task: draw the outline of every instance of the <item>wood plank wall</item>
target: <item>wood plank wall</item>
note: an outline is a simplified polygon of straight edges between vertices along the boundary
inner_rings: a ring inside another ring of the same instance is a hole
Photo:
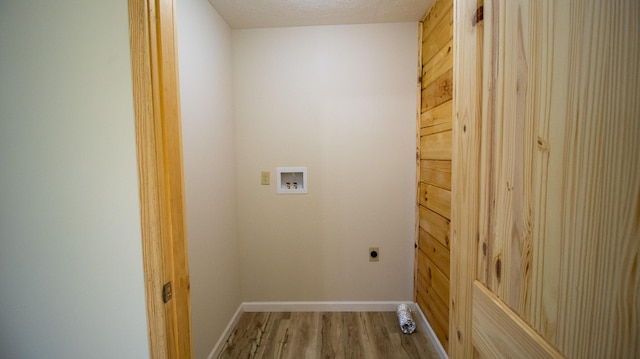
[[[443,346],[447,351],[449,338],[449,277],[450,257],[449,238],[451,215],[451,174],[452,142],[453,50],[452,46],[453,34],[453,0],[438,0],[428,12],[422,21],[421,76],[421,104],[419,120],[418,167],[419,178],[418,199],[419,224],[416,254],[416,301],[427,318]]]

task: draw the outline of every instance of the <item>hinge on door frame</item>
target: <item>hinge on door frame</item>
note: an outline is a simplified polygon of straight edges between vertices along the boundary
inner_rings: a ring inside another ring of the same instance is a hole
[[[170,281],[165,284],[164,285],[162,291],[162,297],[163,301],[165,304],[169,302],[172,298],[172,285],[171,281]]]

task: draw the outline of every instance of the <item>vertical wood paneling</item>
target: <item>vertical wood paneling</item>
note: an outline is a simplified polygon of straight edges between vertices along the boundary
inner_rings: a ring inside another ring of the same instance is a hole
[[[451,211],[451,169],[453,73],[453,0],[438,0],[423,18],[423,38],[421,50],[421,76],[420,115],[417,122],[419,141],[419,179],[418,201],[419,226],[418,231],[416,281],[416,298],[428,320],[434,324],[435,331],[443,346],[447,349],[449,340],[449,284],[450,264],[449,239]]]
[[[472,319],[472,284],[475,274],[476,255],[479,235],[478,226],[479,206],[480,144],[482,126],[480,120],[482,92],[480,87],[482,83],[482,64],[477,53],[483,49],[477,38],[483,37],[482,24],[477,18],[479,2],[474,0],[460,0],[455,2],[454,11],[455,32],[454,30],[454,73],[453,120],[452,205],[452,216],[453,220],[451,246],[451,283],[456,283],[450,288],[451,300],[449,358],[472,358],[474,354],[471,329]]]
[[[495,215],[491,198],[495,197],[495,187],[494,172],[489,171],[494,161],[494,136],[498,125],[494,119],[503,98],[503,89],[498,80],[498,72],[501,55],[498,45],[500,41],[499,22],[497,13],[500,4],[495,1],[488,1],[483,5],[482,38],[482,47],[481,52],[476,58],[477,63],[483,62],[480,71],[482,78],[481,89],[474,93],[482,102],[481,110],[482,116],[482,128],[480,150],[480,174],[478,180],[481,189],[479,198],[481,207],[479,211],[479,242],[476,278],[486,285],[494,278],[493,273],[496,269],[490,265],[491,253],[495,253],[493,238],[495,234]]]
[[[557,335],[552,342],[570,357],[640,357],[640,269],[637,262],[640,256],[639,206],[640,192],[640,46],[640,4],[634,0],[606,2],[592,0],[570,5],[567,13],[555,14],[569,21],[569,45],[566,51],[567,72],[566,112],[551,114],[551,125],[563,129],[564,136],[560,143],[550,142],[551,151],[559,145],[564,147],[562,167],[549,173],[548,181],[561,177],[564,190],[559,198],[546,197],[548,207],[563,206],[562,225],[556,232],[548,231],[545,237],[552,236],[561,240],[559,286]],[[568,288],[581,288],[577,292]],[[552,259],[544,258],[545,264]]]
[[[548,235],[557,236],[562,220],[562,206],[547,205],[548,199],[561,198],[563,190],[562,181],[548,180],[551,173],[558,172],[563,165],[564,146],[558,145],[563,141],[564,131],[560,126],[555,126],[551,123],[552,113],[566,113],[566,97],[553,95],[567,92],[567,81],[557,81],[557,74],[568,74],[568,61],[552,54],[565,52],[569,45],[569,22],[557,15],[568,12],[568,4],[551,4],[547,2],[534,2],[532,6],[532,28],[539,29],[532,32],[531,68],[537,69],[537,79],[531,80],[531,103],[538,103],[532,109],[530,114],[537,122],[535,150],[536,151],[534,181],[535,200],[533,215],[533,257],[532,261],[530,306],[525,307],[524,318],[546,338],[553,341],[557,333],[557,296],[560,290],[557,278],[560,271],[561,240],[547,240]],[[554,144],[552,157],[550,143]],[[554,91],[549,85],[555,82]]]
[[[509,96],[494,95],[489,90],[482,108],[502,115],[487,117],[484,136],[492,141],[482,141],[485,146],[484,160],[492,165],[484,168],[491,173],[483,183],[486,209],[480,228],[483,250],[478,252],[480,271],[484,270],[484,283],[519,314],[525,310],[526,294],[529,290],[530,278],[532,238],[532,179],[534,139],[533,123],[530,116],[526,116],[529,72],[528,43],[523,39],[528,39],[528,22],[529,12],[526,0],[513,1],[495,1],[485,7],[488,18],[500,11],[500,21],[487,31],[490,37],[491,53],[497,54],[497,59],[491,58],[487,65],[494,67],[488,70],[496,94],[509,94]],[[505,38],[499,47],[494,39]],[[509,58],[506,62],[499,63],[498,58]]]

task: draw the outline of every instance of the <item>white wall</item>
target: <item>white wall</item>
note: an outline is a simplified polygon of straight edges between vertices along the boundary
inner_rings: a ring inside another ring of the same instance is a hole
[[[176,9],[179,60],[185,178],[186,205],[191,287],[194,358],[205,358],[240,304],[240,274],[237,232],[235,129],[233,113],[231,58],[231,30],[206,0],[179,0]]]
[[[54,1],[0,1],[0,166],[0,358],[144,358],[149,357],[142,262],[140,224],[127,10],[127,1]]]
[[[239,224],[243,301],[264,301],[355,300],[372,301],[412,299],[415,175],[415,139],[417,36],[417,23],[233,30],[234,87],[237,137]],[[277,166],[308,166],[309,193],[305,195],[276,195],[275,170]],[[380,263],[368,262],[368,246],[380,246]],[[260,186],[260,170],[272,170],[271,186]]]

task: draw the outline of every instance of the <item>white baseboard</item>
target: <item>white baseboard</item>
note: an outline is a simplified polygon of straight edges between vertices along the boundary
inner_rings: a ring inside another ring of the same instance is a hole
[[[218,358],[219,355],[224,346],[232,331],[235,327],[240,317],[244,312],[243,307],[243,303],[241,303],[220,337],[210,353],[207,358],[210,359]]]
[[[245,312],[353,312],[376,311],[396,311],[399,304],[412,302],[393,301],[377,302],[352,302],[349,301],[345,302],[247,302],[243,303]]]
[[[419,320],[425,329],[428,336],[433,344],[441,359],[448,359],[448,355],[440,342],[432,328],[417,303],[412,303],[412,308],[413,313],[417,313],[418,318],[414,318],[414,320]]]
[[[390,311],[395,312],[399,304],[409,303],[413,313],[418,313],[417,318],[425,329],[427,335],[435,347],[441,359],[448,359],[448,356],[426,318],[416,303],[403,301],[387,301],[383,302],[247,302],[241,303],[220,337],[207,358],[213,359],[218,357],[226,342],[237,323],[241,315],[245,312],[308,312],[312,311],[317,312],[353,312],[376,311]]]

